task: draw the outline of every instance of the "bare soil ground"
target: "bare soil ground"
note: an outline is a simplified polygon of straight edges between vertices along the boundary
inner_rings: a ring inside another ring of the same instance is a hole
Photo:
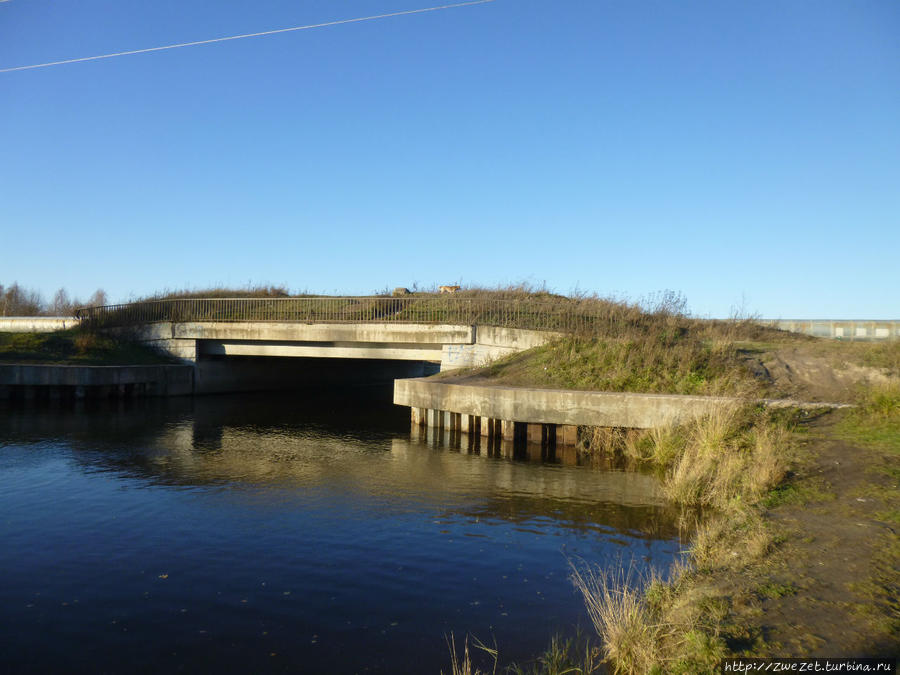
[[[898,460],[895,454],[856,445],[840,438],[838,422],[843,411],[821,415],[809,424],[802,463],[780,504],[773,505],[765,514],[777,535],[774,553],[742,570],[741,574],[712,573],[703,584],[717,595],[729,598],[730,610],[726,623],[732,636],[730,648],[756,656],[804,657],[895,656],[900,652],[900,542],[897,519],[900,496],[898,488]]]
[[[745,364],[755,377],[769,383],[779,396],[809,401],[843,402],[852,400],[861,385],[886,384],[889,379],[886,369],[844,361],[837,361],[832,357],[816,353],[807,344],[766,351],[760,354],[745,354]]]

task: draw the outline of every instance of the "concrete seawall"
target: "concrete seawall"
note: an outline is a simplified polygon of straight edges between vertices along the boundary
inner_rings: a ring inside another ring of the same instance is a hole
[[[167,396],[190,395],[194,390],[194,367],[183,365],[108,366],[85,366],[30,364],[0,364],[0,399],[31,399],[47,396],[51,398],[69,397],[80,398],[97,398],[143,396]]]

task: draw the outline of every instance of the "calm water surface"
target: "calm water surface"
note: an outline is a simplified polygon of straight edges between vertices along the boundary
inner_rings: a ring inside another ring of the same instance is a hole
[[[529,461],[475,454],[410,439],[408,411],[359,396],[242,395],[186,400],[149,400],[84,408],[0,408],[0,668],[15,672],[324,672],[436,673],[449,667],[444,635],[471,633],[500,647],[504,662],[532,658],[556,631],[571,634],[589,621],[568,579],[567,558],[579,557],[609,565],[631,560],[664,567],[680,550],[675,520],[651,476],[593,468],[568,461]]]

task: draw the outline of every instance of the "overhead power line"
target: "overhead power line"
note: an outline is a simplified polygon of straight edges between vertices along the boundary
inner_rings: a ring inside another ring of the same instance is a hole
[[[113,53],[21,66],[0,69],[0,73],[33,69],[75,63],[180,48],[248,38],[259,37],[296,31],[369,21],[388,18],[489,3],[496,0],[470,0],[470,1],[388,13],[292,27],[209,39]]]

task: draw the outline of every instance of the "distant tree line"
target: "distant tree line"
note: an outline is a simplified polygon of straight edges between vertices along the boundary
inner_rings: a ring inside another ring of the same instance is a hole
[[[79,299],[69,295],[65,288],[61,288],[55,292],[52,300],[47,301],[40,292],[20,286],[16,281],[9,286],[0,285],[0,316],[35,316],[39,315],[56,316],[71,316],[77,307],[108,304],[107,293],[102,289],[98,289],[88,300],[83,302]]]

